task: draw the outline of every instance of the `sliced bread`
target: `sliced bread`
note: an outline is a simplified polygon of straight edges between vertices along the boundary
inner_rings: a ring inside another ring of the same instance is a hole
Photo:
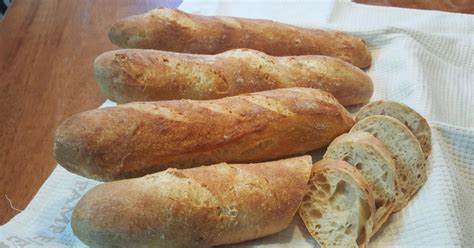
[[[371,134],[384,143],[395,159],[396,165],[400,178],[400,185],[401,193],[397,197],[397,205],[393,211],[399,211],[406,205],[413,194],[415,194],[427,179],[426,169],[424,155],[418,140],[406,126],[393,117],[381,115],[374,115],[363,119],[358,122],[352,127],[351,132],[363,131]]]
[[[385,115],[393,117],[397,119],[408,127],[413,133],[417,138],[425,155],[425,158],[427,158],[431,152],[431,132],[430,128],[426,119],[413,109],[408,106],[401,103],[396,102],[392,101],[386,101],[380,100],[368,104],[363,107],[359,111],[356,116],[356,122],[369,116],[376,115]]]
[[[361,175],[359,171],[349,164],[343,161],[331,160],[322,160],[314,164],[308,184],[308,189],[299,210],[299,214],[308,230],[315,240],[317,240],[321,247],[363,247],[367,246],[372,233],[375,210],[375,203],[373,198],[372,191],[366,179]]]
[[[385,145],[372,135],[364,132],[352,132],[340,136],[333,141],[329,146],[324,156],[324,159],[343,160],[356,167],[367,180],[373,189],[376,209],[373,232],[375,233],[384,223],[392,212],[395,205],[397,192],[399,191],[398,180],[398,175],[395,168],[395,163],[390,152],[387,149]]]

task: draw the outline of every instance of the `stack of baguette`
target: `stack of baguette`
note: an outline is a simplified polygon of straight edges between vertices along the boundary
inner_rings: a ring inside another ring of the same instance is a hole
[[[198,16],[171,9],[156,9],[145,14],[127,18],[114,24],[109,33],[110,40],[124,49],[104,53],[94,61],[94,76],[103,94],[121,105],[80,113],[67,119],[55,130],[54,157],[66,169],[81,176],[108,182],[95,187],[80,200],[73,213],[71,224],[75,235],[87,245],[95,247],[205,247],[242,242],[276,233],[285,229],[298,211],[312,236],[324,247],[339,246],[364,247],[392,213],[401,210],[426,180],[425,159],[430,151],[430,131],[426,121],[409,107],[393,102],[377,102],[366,105],[354,119],[343,106],[368,103],[373,92],[373,83],[363,70],[371,64],[370,52],[362,40],[343,33],[297,27],[269,21],[227,17]],[[311,157],[302,154],[328,146],[325,159],[313,165]]]

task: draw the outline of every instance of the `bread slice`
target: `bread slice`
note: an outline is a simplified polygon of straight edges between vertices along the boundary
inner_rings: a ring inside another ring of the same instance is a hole
[[[408,106],[401,103],[396,102],[392,101],[386,101],[380,100],[368,104],[363,107],[359,111],[356,116],[356,121],[360,121],[360,120],[372,115],[387,115],[395,118],[407,126],[410,130],[417,138],[420,143],[422,149],[426,159],[431,152],[431,132],[430,128],[426,119],[413,109]]]
[[[355,132],[344,134],[335,139],[329,146],[324,156],[325,159],[343,160],[356,167],[371,185],[374,192],[375,204],[376,209],[373,232],[375,233],[384,223],[392,212],[395,205],[397,191],[399,191],[398,179],[398,175],[395,168],[395,162],[384,144],[370,134],[363,132]]]
[[[393,211],[399,211],[405,206],[413,194],[415,194],[427,179],[424,155],[420,145],[417,139],[409,129],[399,121],[393,117],[381,115],[375,115],[363,119],[358,122],[352,127],[351,131],[362,131],[370,133],[386,145],[388,149],[392,154],[395,160],[397,169],[400,177],[400,182],[401,194],[397,196],[397,205]]]
[[[323,160],[314,164],[308,184],[308,188],[299,211],[299,214],[308,230],[315,240],[317,240],[321,247],[363,247],[367,246],[372,233],[375,210],[375,203],[373,198],[372,191],[366,179],[352,166],[344,161],[328,160]]]

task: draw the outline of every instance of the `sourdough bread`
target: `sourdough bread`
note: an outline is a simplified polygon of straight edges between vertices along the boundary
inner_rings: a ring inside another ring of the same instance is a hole
[[[371,185],[374,192],[375,203],[376,211],[373,232],[376,232],[388,218],[396,204],[396,197],[399,190],[399,180],[394,161],[390,152],[385,145],[372,135],[364,132],[352,132],[337,137],[329,146],[324,156],[324,159],[342,160],[347,162],[359,170]]]
[[[361,175],[359,171],[349,164],[343,161],[329,160],[323,160],[314,164],[308,184],[308,189],[298,212],[311,235],[317,240],[321,247],[366,247],[371,237],[375,212],[375,204],[371,188],[366,179]]]

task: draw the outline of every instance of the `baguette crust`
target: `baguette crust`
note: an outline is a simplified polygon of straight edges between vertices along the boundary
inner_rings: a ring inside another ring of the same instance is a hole
[[[259,162],[305,152],[326,146],[337,136],[349,130],[353,124],[353,120],[349,113],[330,94],[320,90],[304,88],[288,88],[242,95],[215,100],[203,101],[184,100],[153,102],[142,102],[126,104],[111,108],[106,108],[89,111],[73,116],[61,124],[56,131],[54,149],[56,160],[66,169],[80,175],[98,180],[109,180],[136,177],[170,168],[186,168],[222,162],[235,163]]]
[[[74,234],[84,243],[93,247],[208,247],[218,245],[235,243],[258,238],[279,232],[288,226],[297,210],[304,195],[312,166],[310,155],[283,160],[257,164],[220,164],[183,170],[171,169],[144,177],[107,183],[95,187],[80,200],[73,213],[71,223]]]
[[[360,39],[345,33],[304,28],[266,20],[251,19],[215,16],[214,17],[189,14],[175,9],[160,8],[152,10],[145,14],[128,17],[113,24],[109,32],[111,42],[123,48],[138,48],[153,49],[177,52],[201,54],[215,54],[238,48],[248,48],[258,50],[274,56],[305,55],[324,55],[339,58],[360,68],[365,68],[371,65],[371,54],[364,42]]]
[[[282,88],[297,87],[305,87],[321,89],[333,94],[340,103],[345,106],[366,103],[370,100],[373,92],[373,84],[368,75],[358,68],[336,58],[315,55],[284,57],[274,57],[258,51],[247,49],[237,49],[214,55],[184,54],[152,50],[128,49],[105,52],[95,60],[94,67],[95,78],[103,94],[108,98],[119,103],[124,103],[136,101],[144,101],[186,99],[205,100],[214,99],[246,93]]]

